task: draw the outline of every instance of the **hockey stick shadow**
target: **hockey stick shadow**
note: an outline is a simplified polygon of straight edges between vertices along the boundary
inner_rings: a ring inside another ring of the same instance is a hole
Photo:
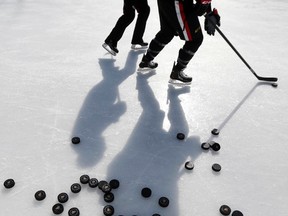
[[[222,130],[230,120],[236,113],[247,100],[252,94],[256,89],[257,88],[260,86],[266,85],[270,85],[271,87],[271,83],[263,82],[257,82],[252,88],[243,98],[236,106],[231,112],[217,128],[214,128],[220,133]],[[208,140],[207,142],[209,142],[216,136],[212,134]]]

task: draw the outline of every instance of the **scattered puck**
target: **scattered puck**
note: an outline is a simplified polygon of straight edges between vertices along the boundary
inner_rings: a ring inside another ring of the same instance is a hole
[[[194,167],[194,165],[192,161],[187,161],[185,164],[185,168],[188,170],[192,170]]]
[[[101,191],[102,190],[102,186],[106,184],[108,184],[108,182],[104,180],[101,180],[100,182],[99,180],[98,187]]]
[[[78,208],[74,207],[73,206],[70,210],[69,208],[68,215],[71,216],[79,216],[80,214],[80,212]]]
[[[206,142],[205,142],[201,144],[201,148],[205,150],[208,150],[210,148],[210,144]]]
[[[182,133],[178,133],[177,135],[177,139],[182,140],[184,140],[185,139],[185,135]]]
[[[5,179],[4,186],[5,188],[9,189],[15,186],[15,181],[12,179],[7,179],[6,181]]]
[[[67,193],[63,192],[64,193],[60,193],[57,198],[60,203],[66,203],[69,199],[69,197]]]
[[[83,184],[85,184],[89,183],[90,179],[90,177],[89,176],[85,174],[86,175],[82,175],[80,178],[80,182]]]
[[[64,208],[62,204],[58,203],[56,204],[52,207],[52,210],[55,215],[56,214],[61,214],[64,210]]]
[[[103,184],[101,188],[102,192],[107,193],[111,192],[111,188],[112,189],[110,185],[108,184],[110,183],[106,183],[104,184]]]
[[[278,85],[279,84],[275,83],[270,84],[274,87],[278,87]]]
[[[232,212],[232,216],[243,216],[243,213],[241,211],[237,210],[236,210]]]
[[[214,128],[211,132],[212,134],[217,136],[218,134],[219,136],[220,131],[218,129]]]
[[[220,172],[221,170],[221,165],[216,163],[212,165],[212,169],[216,172]]]
[[[167,207],[169,204],[169,199],[165,197],[161,197],[161,199],[160,197],[158,202],[161,207]]]
[[[110,185],[112,189],[116,189],[120,186],[120,182],[116,179],[112,179],[109,183],[109,185]]]
[[[98,181],[96,178],[91,178],[89,182],[89,186],[92,188],[96,188],[97,187],[99,182]]]
[[[34,196],[37,201],[41,201],[45,199],[46,198],[46,194],[45,191],[41,190],[40,190],[36,192]]]
[[[230,207],[226,205],[222,205],[219,210],[221,214],[227,216],[228,214],[229,216],[231,212],[231,208]]]
[[[110,192],[109,193],[105,193],[104,196],[104,201],[108,203],[110,203],[114,201],[114,194]]]
[[[70,188],[73,193],[79,193],[81,190],[81,185],[79,183],[75,183],[71,185],[71,188]]]
[[[150,188],[146,187],[141,190],[141,195],[146,198],[150,197],[152,194],[152,190]]]
[[[221,147],[219,143],[214,142],[211,146],[211,148],[215,151],[219,151]]]
[[[110,205],[107,205],[103,208],[103,212],[105,216],[112,216],[114,213],[114,207]]]
[[[80,138],[78,137],[73,137],[72,139],[72,143],[75,144],[79,144],[80,142]]]

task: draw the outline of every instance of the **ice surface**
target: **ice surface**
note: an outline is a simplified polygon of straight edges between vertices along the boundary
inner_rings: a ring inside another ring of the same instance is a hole
[[[122,12],[122,1],[62,0],[0,0],[0,74],[1,98],[0,117],[1,121],[0,182],[13,177],[17,183],[10,191],[3,187],[0,191],[0,215],[53,215],[51,208],[57,201],[57,194],[68,191],[70,199],[65,205],[64,216],[72,206],[78,207],[82,215],[101,215],[104,204],[102,192],[84,186],[79,194],[71,194],[70,185],[78,181],[81,174],[87,174],[100,180],[120,179],[120,188],[115,191],[115,214],[148,216],[157,213],[167,216],[206,215],[220,215],[219,209],[222,204],[227,204],[234,210],[239,209],[247,216],[286,216],[288,199],[288,163],[287,159],[288,99],[287,51],[288,35],[287,16],[288,2],[283,0],[265,1],[261,0],[250,1],[246,0],[214,1],[213,6],[217,8],[221,16],[221,30],[260,76],[275,76],[279,78],[279,86],[275,89],[269,84],[259,82],[218,34],[212,37],[205,34],[204,42],[185,72],[194,77],[191,87],[176,88],[168,85],[169,74],[183,41],[176,38],[166,47],[155,60],[160,64],[156,71],[143,74],[136,72],[143,51],[130,51],[130,42],[135,21],[127,29],[118,46],[120,53],[115,57],[108,55],[101,45]],[[150,1],[151,11],[145,35],[146,42],[150,42],[159,29],[157,1]],[[219,153],[201,150],[201,142],[218,141],[222,145]],[[48,198],[41,202],[34,200],[34,193],[40,189],[45,190]],[[169,208],[158,207],[158,198],[166,195],[170,200]],[[151,187],[152,195],[148,200],[140,196],[142,187]],[[217,174],[210,169],[213,163],[220,163],[223,169]],[[193,171],[185,170],[184,163],[190,160],[195,164]],[[82,139],[79,145],[70,144],[72,136],[78,136]],[[186,141],[180,141],[175,138],[178,132],[186,133]],[[220,128],[220,135],[216,137],[210,133],[213,128]]]

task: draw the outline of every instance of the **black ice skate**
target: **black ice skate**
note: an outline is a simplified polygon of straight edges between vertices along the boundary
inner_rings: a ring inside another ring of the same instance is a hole
[[[142,42],[140,43],[132,44],[131,47],[131,49],[136,50],[143,50],[148,48],[148,43],[144,42]]]
[[[145,55],[144,55],[141,62],[140,62],[138,70],[140,72],[149,71],[154,69],[157,68],[158,64],[158,63],[151,61],[149,61]]]
[[[176,63],[174,63],[172,71],[170,75],[170,79],[169,82],[170,84],[179,85],[190,85],[192,80],[192,77],[187,76],[183,71],[185,69],[180,69],[174,64]]]
[[[117,46],[115,44],[114,45],[112,41],[107,42],[106,40],[105,43],[102,44],[102,47],[108,51],[108,52],[114,56],[116,56],[116,55],[119,51],[117,48]]]

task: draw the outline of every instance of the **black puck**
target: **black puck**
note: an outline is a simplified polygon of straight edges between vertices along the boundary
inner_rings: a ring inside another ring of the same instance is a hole
[[[79,216],[80,214],[80,212],[78,208],[74,207],[73,207],[69,209],[68,214],[70,216]]]
[[[75,183],[71,185],[71,188],[70,188],[73,193],[79,193],[81,190],[81,185],[79,183]]]
[[[96,188],[98,186],[98,182],[99,183],[97,178],[91,178],[89,182],[89,186],[92,188]]]
[[[219,210],[221,214],[227,216],[228,214],[229,216],[231,212],[231,208],[227,205],[222,205]]]
[[[79,144],[80,142],[80,138],[78,137],[73,137],[71,141],[72,141],[73,144]]]
[[[15,186],[15,181],[12,179],[8,179],[4,181],[4,187],[7,189],[9,189]]]
[[[69,199],[69,197],[67,193],[64,192],[60,193],[57,197],[58,201],[61,203],[66,203]]]
[[[105,193],[104,196],[104,201],[108,203],[110,203],[114,201],[114,194],[110,192],[109,193]]]
[[[243,213],[241,211],[237,210],[236,210],[232,212],[232,216],[243,216]]]
[[[213,142],[213,145],[212,143],[211,148],[215,151],[219,151],[221,147],[219,143],[215,142]]]
[[[212,134],[217,136],[218,134],[219,136],[220,131],[216,128],[214,128],[211,132]]]
[[[105,216],[112,216],[114,213],[114,207],[110,205],[107,205],[103,208],[103,212]]]
[[[210,144],[206,142],[205,142],[201,144],[201,148],[205,150],[208,150],[210,148]]]
[[[278,85],[279,84],[275,83],[270,84],[274,87],[278,87]]]
[[[159,214],[154,214],[151,216],[162,216]]]
[[[62,204],[58,203],[56,204],[52,207],[52,210],[55,215],[56,214],[61,214],[64,210],[64,208]]]
[[[194,165],[192,161],[187,161],[185,164],[185,168],[188,170],[193,170],[194,169]]]
[[[106,183],[102,185],[101,189],[103,193],[107,193],[111,192],[112,189],[110,185],[108,184],[110,183]]]
[[[141,190],[141,195],[146,198],[149,198],[152,194],[152,190],[150,188],[146,187]]]
[[[46,198],[46,194],[45,191],[41,190],[40,190],[36,192],[34,196],[37,201],[41,201],[45,199]]]
[[[113,179],[109,182],[109,186],[110,185],[112,189],[116,189],[119,188],[120,184],[119,180],[115,179]]]
[[[186,139],[185,138],[185,135],[182,133],[177,133],[177,139],[182,140]]]
[[[161,207],[167,207],[169,204],[169,199],[166,197],[160,197],[158,203]]]
[[[102,190],[102,186],[106,184],[108,184],[108,182],[104,180],[101,180],[100,182],[99,180],[98,187],[101,191]]]
[[[90,179],[89,175],[83,174],[85,175],[80,176],[80,181],[82,184],[86,184],[89,183]]]
[[[215,162],[212,166],[212,169],[216,172],[220,172],[221,170],[221,165],[216,163]]]

